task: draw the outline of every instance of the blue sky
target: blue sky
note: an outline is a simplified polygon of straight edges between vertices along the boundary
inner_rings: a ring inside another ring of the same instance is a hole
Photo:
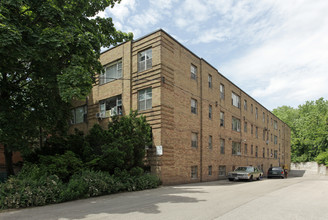
[[[309,100],[315,100],[321,97],[328,99],[328,0],[205,0],[122,0],[121,3],[98,14],[103,17],[111,17],[117,29],[126,32],[132,32],[136,39],[161,28],[189,49],[215,67],[227,78],[270,110],[283,105],[295,107]]]

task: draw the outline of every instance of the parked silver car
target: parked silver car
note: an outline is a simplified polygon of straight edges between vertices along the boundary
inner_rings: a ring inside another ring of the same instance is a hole
[[[228,173],[228,177],[229,181],[238,180],[247,180],[251,181],[257,179],[255,180],[260,180],[261,177],[263,177],[263,172],[257,168],[256,167],[248,166],[241,166],[243,167],[239,167],[232,172],[230,172]]]

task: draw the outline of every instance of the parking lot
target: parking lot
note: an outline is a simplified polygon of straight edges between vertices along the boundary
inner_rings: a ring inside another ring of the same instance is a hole
[[[176,186],[165,186],[157,189],[135,192],[118,194],[40,207],[17,210],[7,211],[0,213],[0,219],[4,220],[9,219],[81,219],[230,219],[327,219],[328,213],[328,177],[324,176],[311,176],[307,177],[297,177],[285,179],[263,179],[259,181],[248,182],[244,181],[238,181],[230,182],[227,180],[193,184],[188,184]]]

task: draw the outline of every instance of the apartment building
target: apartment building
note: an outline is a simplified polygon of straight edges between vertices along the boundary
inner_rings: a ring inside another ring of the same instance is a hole
[[[106,71],[100,75],[89,96],[83,101],[74,102],[73,116],[71,129],[78,128],[86,133],[96,122],[105,128],[112,114],[124,115],[129,114],[130,110],[137,110],[141,114],[145,115],[152,128],[153,136],[153,147],[147,150],[147,157],[152,173],[156,173],[161,179],[164,184],[175,184],[217,180],[225,177],[228,172],[239,166],[252,165],[261,168],[265,174],[270,166],[277,166],[290,165],[290,128],[259,103],[226,78],[216,69],[204,60],[193,53],[164,31],[159,30],[136,40],[127,42],[103,52],[100,59]]]

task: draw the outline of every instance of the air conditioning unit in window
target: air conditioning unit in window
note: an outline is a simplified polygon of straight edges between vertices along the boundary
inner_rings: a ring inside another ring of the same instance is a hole
[[[105,113],[103,112],[100,112],[96,113],[96,118],[101,118],[99,119],[105,118]]]
[[[237,152],[237,155],[241,155],[241,152]]]
[[[113,107],[111,110],[111,114],[109,115],[114,116],[118,114],[117,111],[117,106]]]

